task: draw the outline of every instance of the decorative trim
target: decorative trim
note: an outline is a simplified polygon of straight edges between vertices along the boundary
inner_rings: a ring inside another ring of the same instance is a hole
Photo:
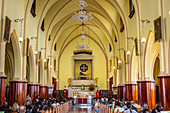
[[[9,83],[29,83],[26,81],[18,81],[14,80],[16,81],[9,81]]]
[[[140,80],[142,81],[137,81],[137,83],[150,83],[148,82],[152,83],[155,83],[155,81],[150,80],[146,81],[148,80]]]
[[[158,76],[157,78],[159,79],[160,78],[170,78],[170,76]]]

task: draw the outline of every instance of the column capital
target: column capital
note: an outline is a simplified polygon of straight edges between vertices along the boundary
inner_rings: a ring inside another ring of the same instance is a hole
[[[2,77],[6,78],[6,76],[4,72],[0,72],[0,76],[2,79]]]

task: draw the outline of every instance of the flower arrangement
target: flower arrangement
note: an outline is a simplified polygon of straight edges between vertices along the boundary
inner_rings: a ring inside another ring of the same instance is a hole
[[[89,89],[91,91],[93,91],[95,88],[93,84],[90,84]]]

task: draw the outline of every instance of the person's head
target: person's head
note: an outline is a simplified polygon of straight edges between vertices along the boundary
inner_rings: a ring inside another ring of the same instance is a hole
[[[161,106],[156,106],[156,110],[157,112],[161,112],[163,109],[162,110]]]
[[[160,106],[161,108],[161,102],[159,100],[156,104],[156,106]]]
[[[127,108],[130,109],[131,109],[132,105],[130,102],[127,102]]]
[[[7,108],[8,107],[8,103],[6,101],[5,103],[4,101],[3,106]]]
[[[138,101],[135,101],[135,104],[138,104]]]
[[[39,99],[39,95],[38,96],[37,94],[36,99]]]
[[[12,111],[17,111],[19,109],[19,105],[16,103],[14,103],[12,107]]]
[[[149,105],[148,107],[147,103],[143,103],[142,106],[143,109],[149,109]]]
[[[25,113],[26,111],[26,107],[22,105],[19,107],[19,113]]]
[[[123,107],[123,104],[119,102],[118,105],[118,107],[121,107],[119,108]]]

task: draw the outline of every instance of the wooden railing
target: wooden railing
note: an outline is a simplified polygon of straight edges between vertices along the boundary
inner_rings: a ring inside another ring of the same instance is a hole
[[[57,106],[55,109],[54,107],[52,111],[51,109],[49,110],[42,110],[42,113],[68,113],[72,106],[72,100],[69,101],[59,105],[57,109]]]

